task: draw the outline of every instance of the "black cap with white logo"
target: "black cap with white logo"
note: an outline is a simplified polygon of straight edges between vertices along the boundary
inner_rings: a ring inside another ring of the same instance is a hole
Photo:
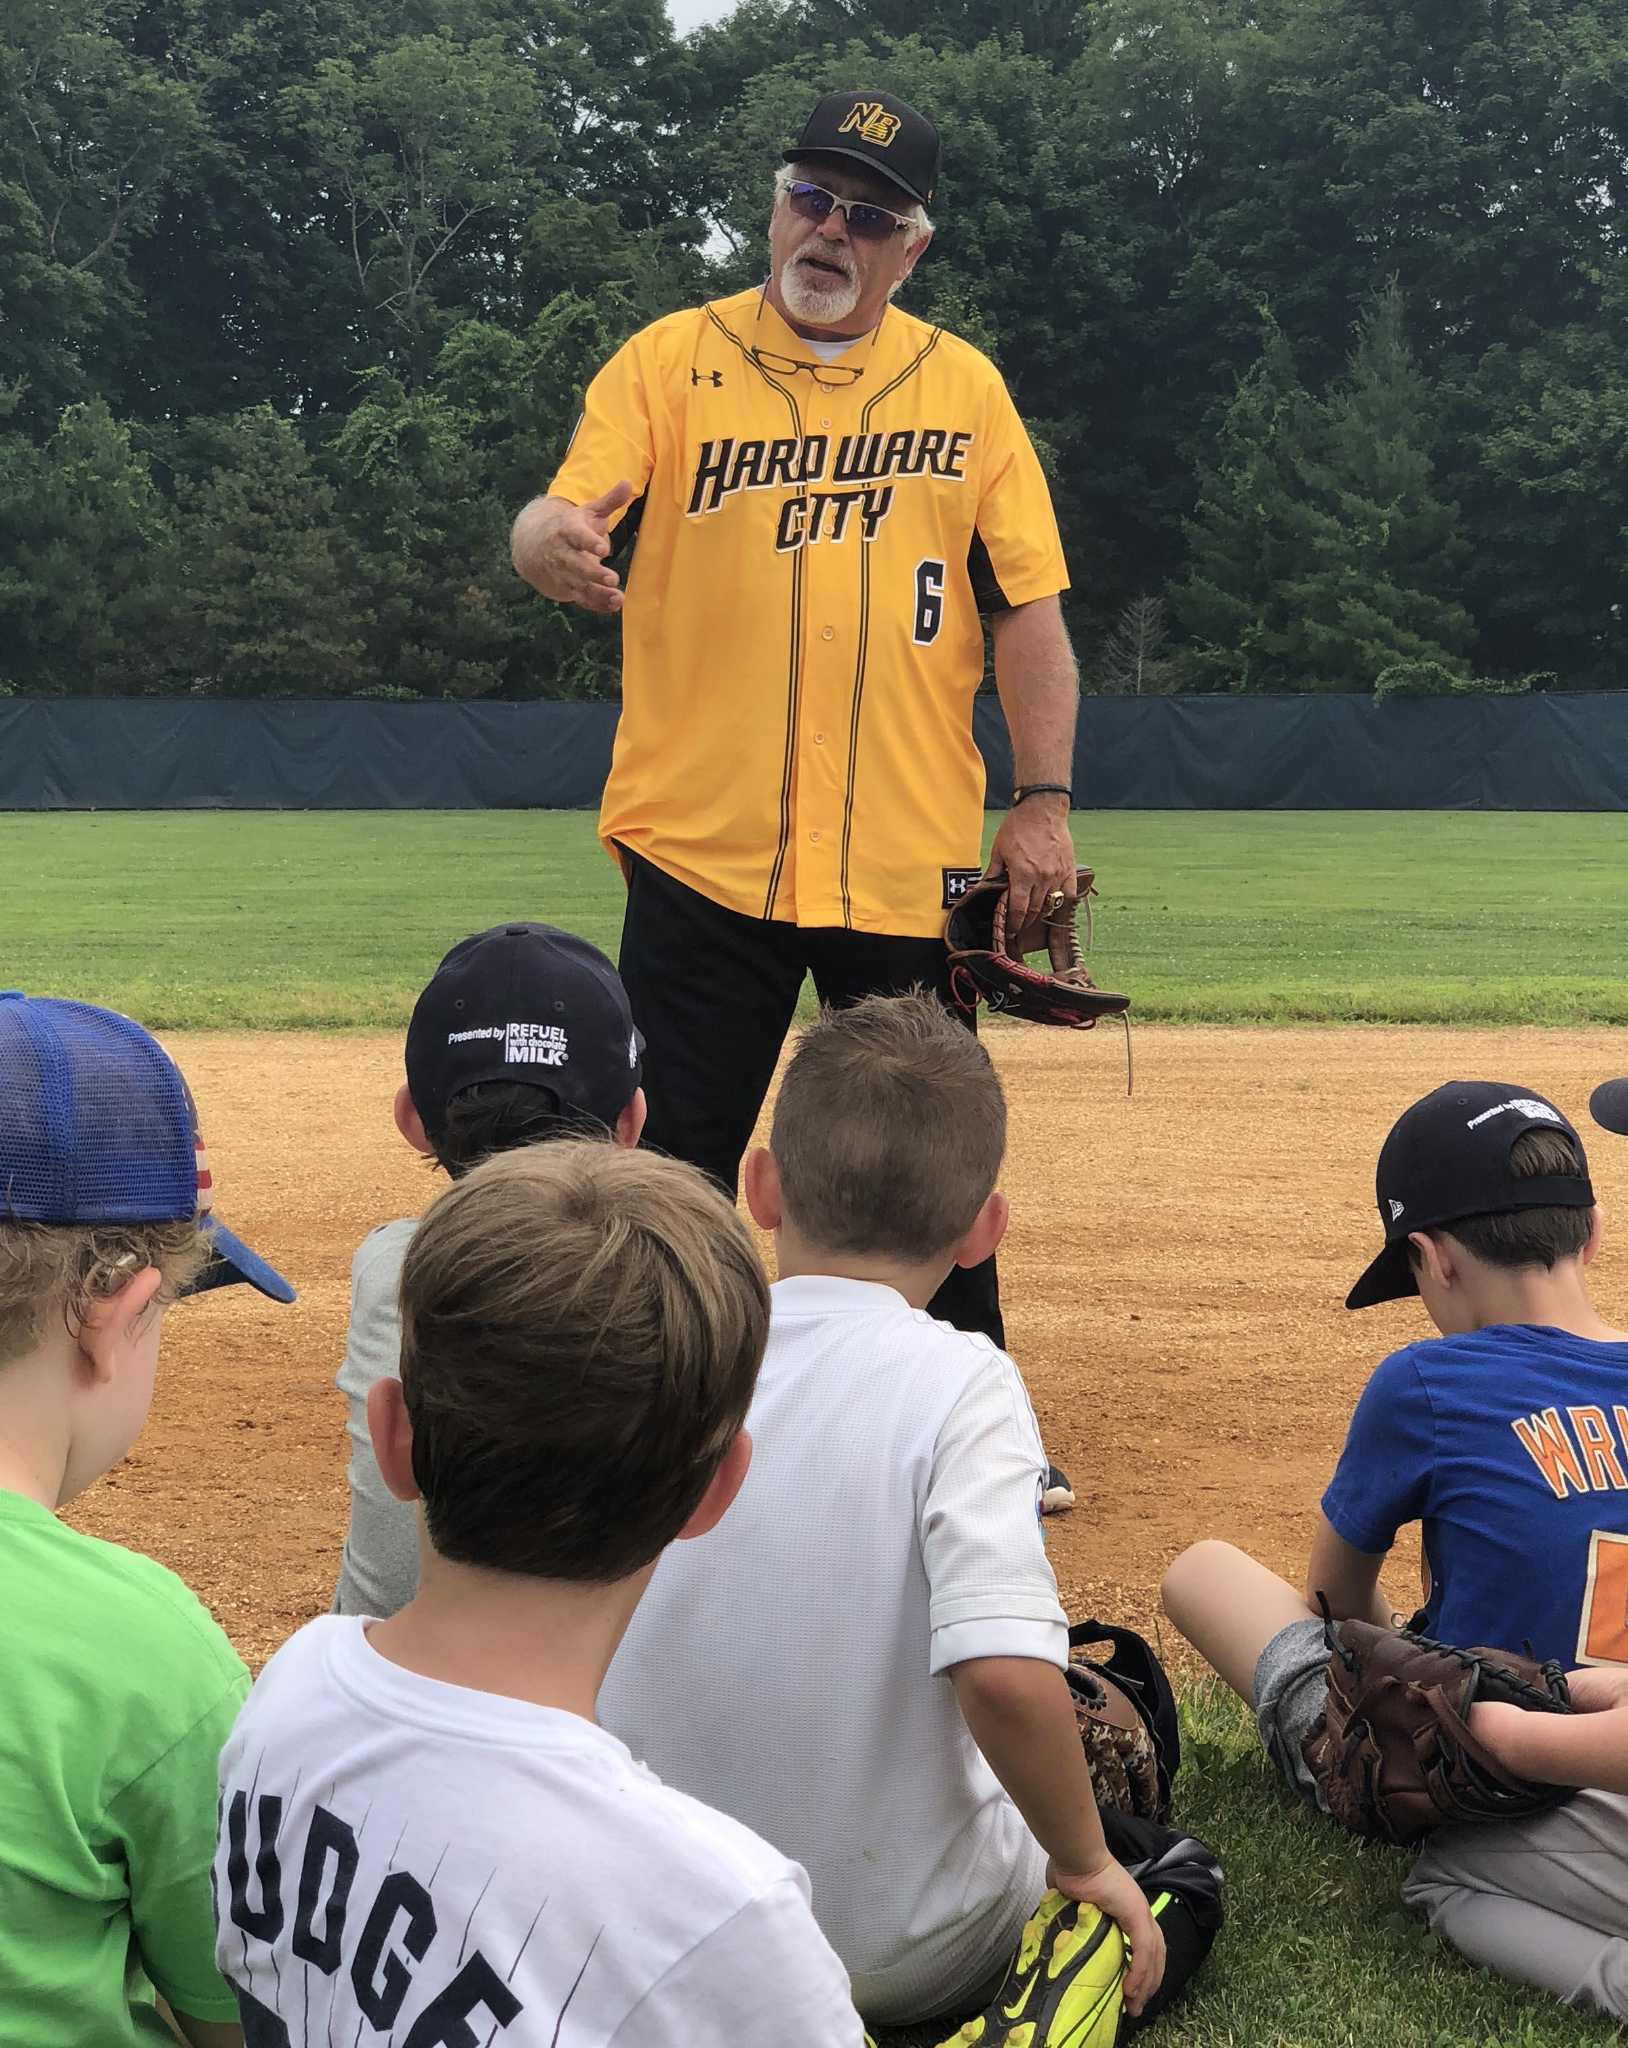
[[[471,936],[450,949],[415,1006],[407,1034],[405,1055],[408,1089],[427,1135],[436,1142],[445,1130],[447,1106],[468,1089],[493,1081],[519,1082],[551,1093],[561,1114],[586,1116],[610,1129],[641,1083],[642,1038],[634,1026],[625,989],[609,959],[584,939],[542,923],[511,923]]]
[[[1600,1084],[1592,1093],[1589,1106],[1592,1117],[1602,1128],[1620,1135],[1628,1135],[1628,1079],[1619,1079]]]
[[[828,94],[815,105],[797,142],[783,151],[784,160],[793,163],[827,156],[859,163],[903,190],[909,197],[926,205],[931,201],[939,170],[940,144],[937,129],[927,117],[892,94],[866,90]]]
[[[1369,1265],[1345,1300],[1349,1310],[1416,1294],[1419,1290],[1407,1253],[1408,1234],[1475,1216],[1510,1213],[1541,1207],[1592,1207],[1595,1199],[1580,1138],[1572,1125],[1552,1103],[1514,1084],[1454,1080],[1414,1104],[1394,1125],[1382,1147],[1376,1175],[1376,1197],[1386,1240],[1384,1249]],[[1510,1156],[1515,1140],[1531,1129],[1558,1129],[1576,1144],[1581,1173],[1521,1178],[1510,1171]]]

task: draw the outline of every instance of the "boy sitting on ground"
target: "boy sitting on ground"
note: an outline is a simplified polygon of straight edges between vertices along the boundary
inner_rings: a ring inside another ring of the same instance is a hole
[[[414,1006],[405,1044],[406,1079],[394,1098],[394,1120],[406,1142],[457,1181],[486,1156],[560,1136],[608,1135],[627,1147],[637,1143],[644,1119],[640,1041],[619,976],[607,958],[584,940],[545,924],[511,923],[466,938],[449,951]],[[407,1603],[417,1586],[418,1534],[413,1509],[394,1497],[378,1470],[369,1435],[366,1404],[373,1384],[398,1372],[400,1341],[397,1295],[403,1258],[418,1221],[408,1217],[374,1229],[355,1254],[345,1357],[336,1382],[348,1401],[350,1513],[334,1607],[341,1614],[388,1617]]]
[[[706,1535],[731,1504],[752,1454],[743,1426],[768,1327],[767,1287],[747,1233],[723,1195],[690,1166],[601,1143],[564,1140],[491,1157],[439,1197],[413,1236],[403,1265],[400,1375],[376,1382],[367,1402],[379,1470],[400,1500],[422,1499],[419,1591],[388,1621],[326,1616],[300,1630],[263,1671],[222,1757],[219,1964],[237,1988],[249,2042],[392,2040],[412,2047],[509,2039],[603,2048],[860,2048],[845,1972],[812,1921],[803,1873],[743,1826],[660,1784],[594,1717],[601,1676],[668,1543]]]
[[[779,1265],[767,1356],[751,1413],[755,1466],[728,1523],[706,1547],[667,1559],[612,1665],[603,1694],[604,1721],[665,1776],[768,1836],[809,1870],[816,1916],[849,1971],[860,2013],[885,2024],[962,2014],[987,2001],[1047,1884],[1117,1920],[1132,1949],[1124,2003],[1136,2012],[1160,1982],[1164,1945],[1141,1890],[1106,1849],[1066,1679],[1067,1625],[1044,1549],[1038,1506],[1047,1467],[1034,1414],[1013,1362],[986,1339],[931,1320],[924,1309],[952,1267],[989,1258],[1005,1230],[1007,1204],[995,1186],[1005,1147],[1005,1100],[986,1051],[930,998],[878,996],[825,1016],[804,1035],[781,1083],[769,1149],[749,1157],[744,1182],[753,1217],[775,1235]],[[1024,1944],[1031,1969],[1050,1967],[1039,1938]]]
[[[38,2048],[126,2048],[175,2040],[159,2013],[160,1997],[192,2048],[241,2046],[234,1999],[216,1969],[209,1871],[215,1836],[216,1760],[249,1681],[215,1621],[178,1579],[151,1559],[74,1531],[55,1512],[125,1457],[148,1417],[165,1317],[181,1293],[247,1279],[275,1300],[292,1300],[288,1284],[211,1218],[211,1190],[190,1096],[169,1057],[141,1027],[106,1009],[0,993],[0,1568],[7,1638],[0,1687],[0,2038]]]
[[[1532,1091],[1502,1083],[1451,1082],[1413,1105],[1393,1127],[1380,1154],[1376,1190],[1386,1243],[1348,1295],[1349,1309],[1418,1293],[1439,1334],[1386,1357],[1361,1394],[1313,1539],[1304,1593],[1226,1542],[1201,1541],[1176,1559],[1163,1581],[1164,1608],[1179,1631],[1255,1710],[1265,1747],[1287,1784],[1314,1805],[1319,1791],[1301,1749],[1325,1701],[1327,1655],[1319,1595],[1336,1619],[1398,1621],[1379,1576],[1400,1528],[1422,1523],[1427,1599],[1414,1625],[1442,1642],[1531,1651],[1538,1659],[1628,1666],[1621,1610],[1598,1596],[1613,1580],[1598,1569],[1628,1534],[1628,1337],[1607,1324],[1590,1303],[1585,1274],[1600,1244],[1600,1220],[1579,1135],[1555,1107]],[[1423,1906],[1440,1887],[1500,1895],[1496,1942],[1460,1944],[1508,1973],[1628,2017],[1628,1885],[1601,1887],[1601,1808],[1588,1796],[1519,1826],[1455,1829],[1433,1836],[1407,1890]],[[1601,1704],[1597,1678],[1580,1686],[1579,1705]],[[1557,1922],[1570,1919],[1575,1939],[1556,1939]],[[1600,1993],[1615,1968],[1614,2004]],[[1623,1815],[1607,1801],[1619,1841]]]

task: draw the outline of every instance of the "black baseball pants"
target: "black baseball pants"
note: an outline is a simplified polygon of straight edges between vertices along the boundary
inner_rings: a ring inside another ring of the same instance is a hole
[[[647,1143],[706,1170],[733,1195],[742,1161],[793,1017],[805,974],[812,974],[821,1003],[841,1008],[873,993],[898,993],[920,984],[960,1017],[949,994],[947,956],[942,940],[869,934],[839,928],[808,928],[742,915],[714,903],[623,848],[630,879],[619,966],[635,1020],[646,1041]],[[994,1257],[973,1268],[955,1267],[929,1306],[935,1316],[1005,1346]]]

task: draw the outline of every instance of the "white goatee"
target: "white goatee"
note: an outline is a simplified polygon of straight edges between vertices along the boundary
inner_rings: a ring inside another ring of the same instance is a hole
[[[861,293],[860,281],[854,270],[845,267],[845,274],[840,277],[811,268],[795,255],[783,265],[780,277],[781,296],[795,318],[813,325],[832,324],[846,318],[856,309]],[[840,265],[844,259],[834,254],[824,260]]]

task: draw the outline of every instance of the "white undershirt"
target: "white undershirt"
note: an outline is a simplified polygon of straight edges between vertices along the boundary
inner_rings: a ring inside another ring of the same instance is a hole
[[[808,346],[820,360],[829,363],[857,344],[863,337],[842,337],[828,340],[808,338]]]

